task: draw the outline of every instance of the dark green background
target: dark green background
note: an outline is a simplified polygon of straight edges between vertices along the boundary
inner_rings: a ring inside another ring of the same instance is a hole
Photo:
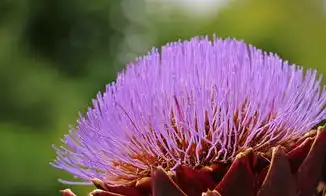
[[[68,187],[83,195],[93,187],[68,186],[58,183],[57,178],[72,179],[69,174],[51,167],[48,163],[55,158],[55,153],[50,144],[60,144],[60,138],[68,131],[68,124],[75,125],[78,115],[78,111],[85,112],[95,94],[104,89],[104,85],[114,80],[117,72],[138,55],[144,55],[153,46],[159,46],[167,42],[199,35],[214,34],[223,37],[236,37],[265,50],[277,53],[283,58],[293,63],[304,65],[307,68],[316,68],[322,73],[326,74],[326,4],[321,0],[246,0],[234,0],[225,7],[209,16],[201,17],[194,14],[187,14],[178,7],[164,9],[167,5],[146,2],[141,0],[96,0],[92,1],[80,0],[0,0],[0,86],[1,90],[0,103],[0,164],[0,195],[59,195],[58,190]]]

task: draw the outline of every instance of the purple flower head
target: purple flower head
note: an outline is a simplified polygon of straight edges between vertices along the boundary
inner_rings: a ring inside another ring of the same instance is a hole
[[[152,167],[162,166],[165,170],[172,170],[181,164],[193,167],[234,159],[237,154],[249,148],[265,153],[272,147],[279,145],[286,146],[304,135],[325,118],[326,93],[325,88],[321,86],[321,78],[315,70],[304,71],[302,67],[290,64],[274,54],[264,52],[240,41],[230,39],[222,40],[215,37],[212,42],[206,37],[196,37],[188,41],[169,43],[160,49],[154,49],[146,56],[139,58],[118,75],[116,82],[108,85],[104,93],[99,93],[85,116],[81,116],[76,125],[64,139],[65,147],[55,148],[58,156],[53,166],[67,171],[79,178],[88,181],[95,177],[110,183],[123,184],[149,175]]]

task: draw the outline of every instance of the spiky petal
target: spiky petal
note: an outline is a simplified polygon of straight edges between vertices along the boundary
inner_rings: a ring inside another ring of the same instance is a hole
[[[161,167],[166,171],[176,171],[179,166],[193,168],[209,166],[222,162],[243,165],[245,174],[251,162],[238,155],[250,149],[256,153],[266,154],[274,147],[290,148],[314,126],[326,118],[326,94],[325,87],[321,87],[321,78],[315,70],[304,71],[302,67],[290,64],[274,54],[264,52],[243,42],[229,39],[223,40],[215,38],[211,41],[207,38],[194,38],[189,41],[171,43],[163,46],[160,52],[155,48],[146,56],[139,58],[136,62],[129,65],[124,72],[120,73],[115,83],[109,84],[103,94],[99,93],[85,116],[81,115],[76,128],[72,128],[69,134],[63,140],[67,147],[56,148],[58,157],[52,166],[68,171],[78,178],[88,181],[96,177],[106,183],[122,186],[130,185],[146,177],[151,177],[152,168]],[[283,156],[278,150],[275,156]],[[235,178],[231,174],[230,179]]]

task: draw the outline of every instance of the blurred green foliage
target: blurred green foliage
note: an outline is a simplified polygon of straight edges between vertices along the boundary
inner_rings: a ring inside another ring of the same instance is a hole
[[[1,163],[0,172],[2,176],[0,185],[1,195],[58,195],[58,190],[69,187],[82,195],[93,187],[66,186],[59,183],[58,178],[71,179],[69,174],[51,167],[48,163],[56,157],[51,147],[51,143],[60,144],[60,139],[68,130],[68,124],[74,124],[78,116],[78,111],[85,112],[93,97],[115,78],[116,72],[137,55],[144,55],[151,46],[159,46],[165,43],[179,39],[187,39],[193,36],[215,34],[222,37],[236,37],[265,50],[278,53],[281,57],[294,63],[303,65],[307,68],[315,68],[326,75],[326,7],[321,0],[310,1],[302,0],[235,0],[209,17],[201,17],[180,11],[180,6],[162,10],[162,3],[153,1],[111,0],[84,1],[76,0],[1,0],[0,5],[0,86],[1,90],[0,103],[0,126],[1,134],[0,141]]]

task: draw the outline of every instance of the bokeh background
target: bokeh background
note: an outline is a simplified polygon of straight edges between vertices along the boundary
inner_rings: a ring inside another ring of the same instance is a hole
[[[326,0],[171,0],[95,0],[91,1],[81,0],[0,0],[0,7],[0,158],[0,195],[18,196],[59,195],[58,190],[69,187],[82,196],[94,187],[61,185],[57,178],[72,179],[66,172],[54,169],[49,164],[56,156],[51,144],[60,145],[60,139],[69,129],[68,124],[75,125],[79,112],[85,112],[98,91],[103,90],[105,85],[115,79],[116,73],[137,56],[146,54],[153,46],[158,47],[165,43],[198,35],[216,35],[222,37],[236,37],[265,50],[277,53],[283,58],[306,67],[318,69],[322,73],[326,75]]]

